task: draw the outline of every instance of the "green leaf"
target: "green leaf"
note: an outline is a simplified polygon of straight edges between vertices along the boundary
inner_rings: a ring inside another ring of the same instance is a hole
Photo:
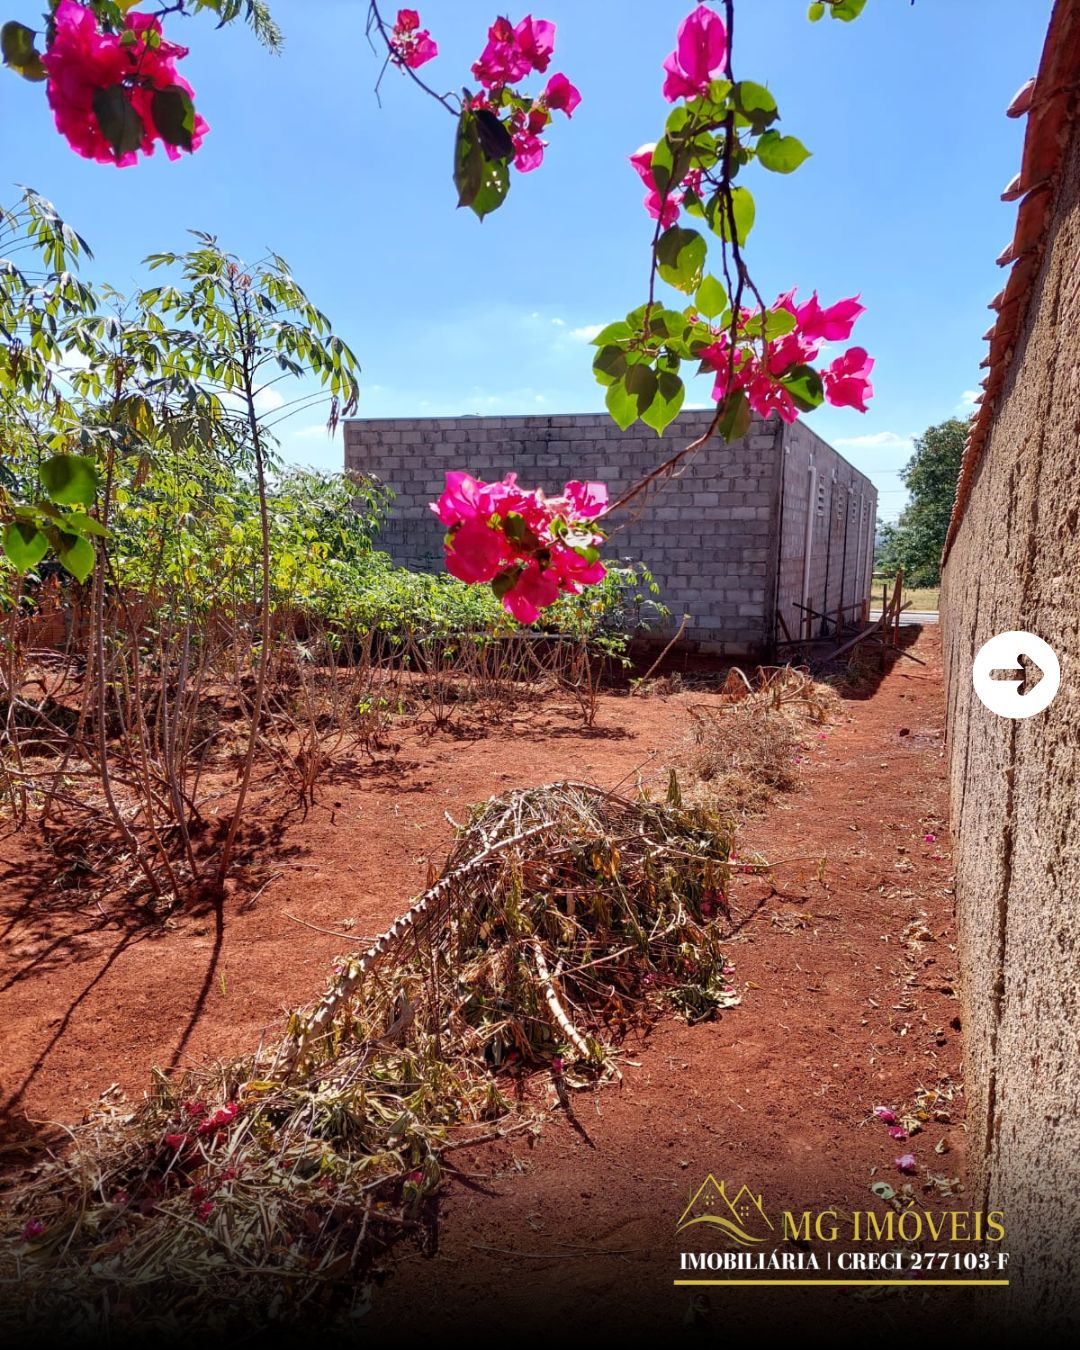
[[[6,555],[18,572],[23,573],[35,567],[46,554],[48,547],[48,539],[31,523],[20,519],[8,524],[4,533],[3,546]]]
[[[728,299],[724,285],[711,274],[707,274],[698,289],[695,298],[695,307],[697,312],[711,319],[724,310],[727,305]]]
[[[513,587],[516,583],[520,574],[518,569],[512,569],[508,571],[500,573],[491,581],[491,587],[497,599],[501,600]]]
[[[474,111],[476,135],[477,140],[486,158],[493,161],[508,160],[514,153],[513,139],[506,127],[490,109],[478,109]]]
[[[605,398],[606,407],[620,429],[625,431],[638,417],[637,399],[627,391],[624,379],[619,379],[608,388]]]
[[[693,119],[693,114],[686,104],[677,104],[667,118],[665,129],[667,134],[677,137],[681,134]]]
[[[151,103],[151,113],[155,126],[166,143],[192,151],[195,126],[195,110],[191,97],[185,89],[178,85],[171,85],[153,91]]]
[[[780,382],[790,395],[800,411],[809,412],[820,406],[823,400],[824,392],[822,379],[818,372],[808,365],[797,365],[780,377]]]
[[[760,133],[778,119],[779,113],[775,98],[766,87],[751,81],[741,81],[734,84],[733,97],[736,110],[748,120],[755,133]]]
[[[47,78],[47,73],[43,65],[40,54],[36,50],[34,31],[22,24],[14,21],[6,22],[0,32],[0,46],[5,64],[19,75],[32,82],[41,82]]]
[[[99,484],[99,477],[93,461],[87,457],[73,454],[62,454],[53,457],[40,466],[39,475],[49,497],[55,502],[65,505],[91,506]]]
[[[757,142],[757,155],[761,164],[771,171],[786,174],[794,172],[811,154],[796,137],[782,135],[775,131],[766,131]]]
[[[685,396],[685,387],[681,377],[669,371],[661,371],[658,376],[656,394],[650,404],[641,414],[642,420],[660,435],[677,416],[682,407]]]
[[[95,518],[83,513],[70,513],[62,517],[62,527],[71,534],[91,535],[105,539],[111,538],[109,531]]]
[[[84,582],[93,570],[95,559],[95,551],[93,545],[81,535],[70,534],[62,531],[58,535],[59,541],[56,553],[64,567],[80,582]]]
[[[751,423],[751,412],[745,392],[741,390],[735,390],[727,395],[721,407],[721,414],[717,429],[721,437],[729,443],[744,437],[749,430]]]
[[[506,160],[488,158],[481,145],[476,113],[466,106],[460,116],[455,147],[455,165],[454,180],[459,192],[459,206],[468,206],[481,219],[501,205],[509,191],[509,168]]]
[[[703,236],[697,231],[674,226],[663,233],[657,244],[656,253],[659,275],[667,282],[683,292],[692,293],[696,291],[702,280],[707,249]]]
[[[825,5],[819,0],[815,0],[815,2],[810,4],[808,11],[808,20],[815,23],[819,21],[823,18],[825,10]]]
[[[642,417],[652,403],[658,392],[658,376],[649,364],[640,363],[630,367],[623,379],[623,383],[629,395],[635,399],[637,415]]]
[[[797,325],[796,316],[785,307],[773,310],[766,310],[764,314],[756,314],[746,320],[742,326],[745,333],[751,337],[763,337],[771,342],[793,332]]]
[[[833,0],[831,7],[831,17],[849,23],[859,17],[865,7],[866,0]]]
[[[121,84],[95,90],[92,102],[94,114],[103,135],[113,149],[115,156],[118,160],[126,154],[137,150],[141,145],[144,133],[143,123]]]
[[[481,219],[502,205],[509,190],[509,163],[506,155],[488,152],[505,151],[508,135],[493,113],[464,107],[459,120],[455,148],[454,180],[459,192],[459,206],[468,206]]]
[[[756,211],[754,200],[748,189],[734,186],[731,190],[731,212],[734,217],[736,239],[740,246],[745,243],[755,221]],[[708,222],[713,231],[726,240],[730,240],[730,225],[727,207],[719,191],[708,203],[707,212]]]
[[[609,385],[620,379],[625,373],[627,369],[627,360],[625,352],[619,347],[614,345],[607,345],[599,351],[593,361],[593,371],[598,383]]]
[[[665,136],[658,143],[653,152],[651,163],[651,170],[656,191],[663,196],[671,186],[679,183],[685,177],[691,166],[691,157],[684,146],[674,144],[669,137]]]
[[[672,180],[672,171],[675,158],[671,142],[665,134],[656,145],[653,151],[650,170],[656,190],[660,195],[664,194]]]
[[[651,314],[649,326],[651,334],[656,337],[681,339],[685,333],[687,326],[686,315],[679,311],[664,308],[659,310],[654,309]]]
[[[601,347],[629,340],[633,335],[633,331],[628,323],[624,321],[616,321],[603,328],[592,341],[594,345]]]

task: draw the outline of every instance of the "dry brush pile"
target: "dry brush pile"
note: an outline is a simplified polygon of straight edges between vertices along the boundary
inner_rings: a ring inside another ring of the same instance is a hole
[[[794,789],[809,728],[818,728],[828,722],[840,699],[831,686],[815,680],[803,668],[759,666],[751,678],[733,666],[717,699],[688,705],[691,724],[686,740],[674,760],[687,785],[690,798],[711,801],[735,816],[759,811],[775,793]]]
[[[281,1042],[232,1063],[155,1080],[147,1101],[133,1110],[111,1109],[73,1131],[70,1146],[9,1186],[5,1205],[9,1235],[0,1255],[3,1306],[12,1332],[51,1325],[92,1338],[134,1327],[164,1335],[248,1328],[359,1311],[380,1253],[405,1233],[419,1233],[453,1150],[535,1126],[535,1116],[503,1094],[514,1066],[547,1067],[560,1096],[617,1074],[617,1046],[629,1028],[646,1028],[667,1005],[696,1020],[737,1002],[715,917],[726,906],[732,827],[703,806],[682,806],[676,784],[665,802],[613,794],[585,784],[562,783],[489,800],[459,832],[441,876],[365,955],[345,959],[317,1007],[292,1017]]]

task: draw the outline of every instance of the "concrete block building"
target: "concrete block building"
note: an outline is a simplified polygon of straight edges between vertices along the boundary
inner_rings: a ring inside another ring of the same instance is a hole
[[[681,473],[610,519],[606,557],[640,560],[652,571],[671,614],[668,631],[689,613],[686,638],[720,654],[764,656],[785,639],[819,634],[822,622],[806,612],[857,615],[870,591],[877,494],[871,482],[804,424],[754,420],[746,438],[729,445],[715,437],[681,466]],[[345,467],[377,474],[397,496],[380,542],[399,563],[424,570],[442,567],[442,529],[427,506],[442,490],[446,470],[461,468],[489,481],[516,470],[522,483],[557,493],[569,479],[598,479],[607,483],[612,500],[677,450],[707,431],[711,411],[684,411],[660,438],[640,425],[622,433],[607,414],[429,418],[355,419],[345,423]]]

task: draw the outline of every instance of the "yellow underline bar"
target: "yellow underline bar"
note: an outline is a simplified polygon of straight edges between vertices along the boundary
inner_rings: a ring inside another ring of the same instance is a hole
[[[674,1280],[674,1286],[766,1285],[845,1286],[860,1286],[903,1285],[990,1286],[1001,1287],[1010,1285],[1008,1279],[800,1279],[720,1279],[714,1280],[699,1279],[695,1280]]]

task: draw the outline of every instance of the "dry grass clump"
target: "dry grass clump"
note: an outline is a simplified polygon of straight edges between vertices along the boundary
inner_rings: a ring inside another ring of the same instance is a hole
[[[696,1020],[737,1002],[713,914],[726,907],[732,827],[707,808],[680,805],[677,787],[666,804],[565,782],[490,800],[461,830],[440,878],[365,954],[344,960],[318,1006],[293,1016],[280,1043],[230,1064],[155,1080],[149,1099],[133,1110],[115,1107],[73,1131],[70,1147],[9,1186],[5,1203],[8,1240],[0,1246],[0,1324],[13,1338],[63,1328],[66,1341],[104,1341],[131,1331],[169,1341],[318,1323],[363,1311],[376,1261],[403,1234],[420,1232],[452,1150],[536,1125],[503,1091],[508,1065],[547,1065],[561,1096],[617,1072],[615,1047],[628,1027],[646,1025],[667,1005]]]
[[[742,816],[760,811],[776,793],[791,790],[797,785],[800,751],[809,728],[827,723],[840,700],[832,687],[814,681],[806,671],[790,667],[759,667],[751,679],[735,666],[715,701],[690,705],[691,729],[674,762],[689,780],[688,800],[713,802],[723,812]]]

